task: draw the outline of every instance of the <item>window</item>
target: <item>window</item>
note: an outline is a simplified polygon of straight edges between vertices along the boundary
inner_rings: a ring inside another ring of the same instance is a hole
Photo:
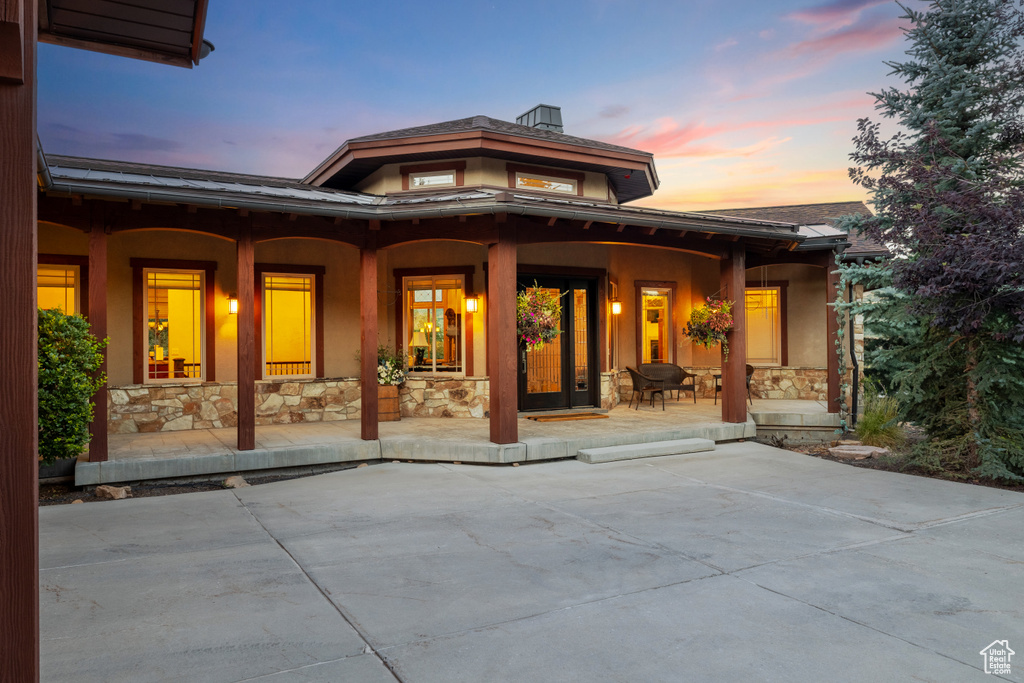
[[[178,270],[144,270],[146,312],[146,325],[143,332],[148,366],[145,377],[147,381],[194,379],[203,379],[204,313],[204,271]]]
[[[464,281],[462,275],[436,275],[438,276],[404,277],[403,284],[405,305],[404,328],[403,332],[410,371],[415,372],[441,372],[464,373],[465,337]]]
[[[581,196],[585,177],[584,173],[513,164],[507,164],[509,188],[533,190]]]
[[[409,174],[409,181],[410,189],[415,189],[435,187],[452,187],[456,185],[456,175],[454,169],[449,171],[441,171]]]
[[[564,179],[536,174],[527,174],[517,171],[515,179],[515,188],[533,189],[570,194],[577,194],[577,181],[570,179]]]
[[[645,288],[641,291],[640,323],[642,334],[642,363],[660,363],[671,362],[672,345],[671,341],[672,329],[671,319],[672,301],[672,290],[668,288]]]
[[[402,179],[402,190],[425,190],[434,188],[457,187],[463,187],[466,164],[464,160],[402,166],[398,169]]]
[[[37,268],[37,293],[38,307],[44,309],[60,308],[65,314],[72,315],[81,312],[80,298],[80,266],[74,265],[48,264],[40,263]]]
[[[753,365],[780,365],[782,361],[782,339],[780,319],[780,287],[758,287],[745,289],[746,334],[747,362]]]
[[[264,273],[262,283],[262,305],[264,377],[312,377],[314,373],[313,365],[314,343],[314,276],[310,274],[294,274]]]

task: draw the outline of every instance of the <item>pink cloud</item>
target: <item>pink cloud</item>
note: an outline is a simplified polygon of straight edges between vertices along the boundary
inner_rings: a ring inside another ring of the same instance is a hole
[[[862,11],[878,5],[885,4],[889,0],[834,0],[834,1],[788,14],[785,18],[830,29],[834,29],[849,25],[855,22]]]
[[[821,37],[800,42],[790,46],[786,50],[789,56],[812,54],[826,58],[830,58],[846,52],[867,51],[887,46],[903,38],[903,31],[899,24],[899,20],[893,17],[879,17]]]

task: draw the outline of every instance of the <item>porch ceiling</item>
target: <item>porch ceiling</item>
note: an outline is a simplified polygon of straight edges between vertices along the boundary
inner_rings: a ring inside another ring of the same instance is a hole
[[[38,0],[38,41],[190,68],[199,62],[207,10],[208,0],[120,0],[113,2],[106,0]]]

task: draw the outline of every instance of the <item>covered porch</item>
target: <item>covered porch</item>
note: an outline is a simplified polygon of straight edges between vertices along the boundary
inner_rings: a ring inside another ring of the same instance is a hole
[[[729,423],[721,420],[721,405],[711,399],[681,400],[669,399],[662,410],[660,401],[633,409],[622,403],[608,411],[593,411],[605,417],[573,421],[539,422],[520,412],[516,419],[519,441],[497,445],[490,440],[488,421],[470,418],[404,418],[400,421],[380,423],[378,437],[370,441],[362,438],[359,420],[257,426],[254,449],[238,449],[236,429],[230,427],[164,432],[109,435],[108,460],[91,463],[85,455],[76,466],[76,485],[128,482],[155,479],[218,476],[236,472],[305,467],[375,460],[433,461],[485,464],[513,464],[575,457],[580,449],[702,437],[717,442],[756,438],[763,430],[781,430],[795,434],[816,430],[825,438],[837,427],[836,415],[828,413],[825,401],[754,399],[744,423]]]

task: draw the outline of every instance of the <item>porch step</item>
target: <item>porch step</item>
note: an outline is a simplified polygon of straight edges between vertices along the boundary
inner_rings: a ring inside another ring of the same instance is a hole
[[[578,451],[577,460],[592,464],[657,456],[682,454],[715,450],[715,442],[709,439],[697,438],[673,440],[595,448],[582,449]]]

